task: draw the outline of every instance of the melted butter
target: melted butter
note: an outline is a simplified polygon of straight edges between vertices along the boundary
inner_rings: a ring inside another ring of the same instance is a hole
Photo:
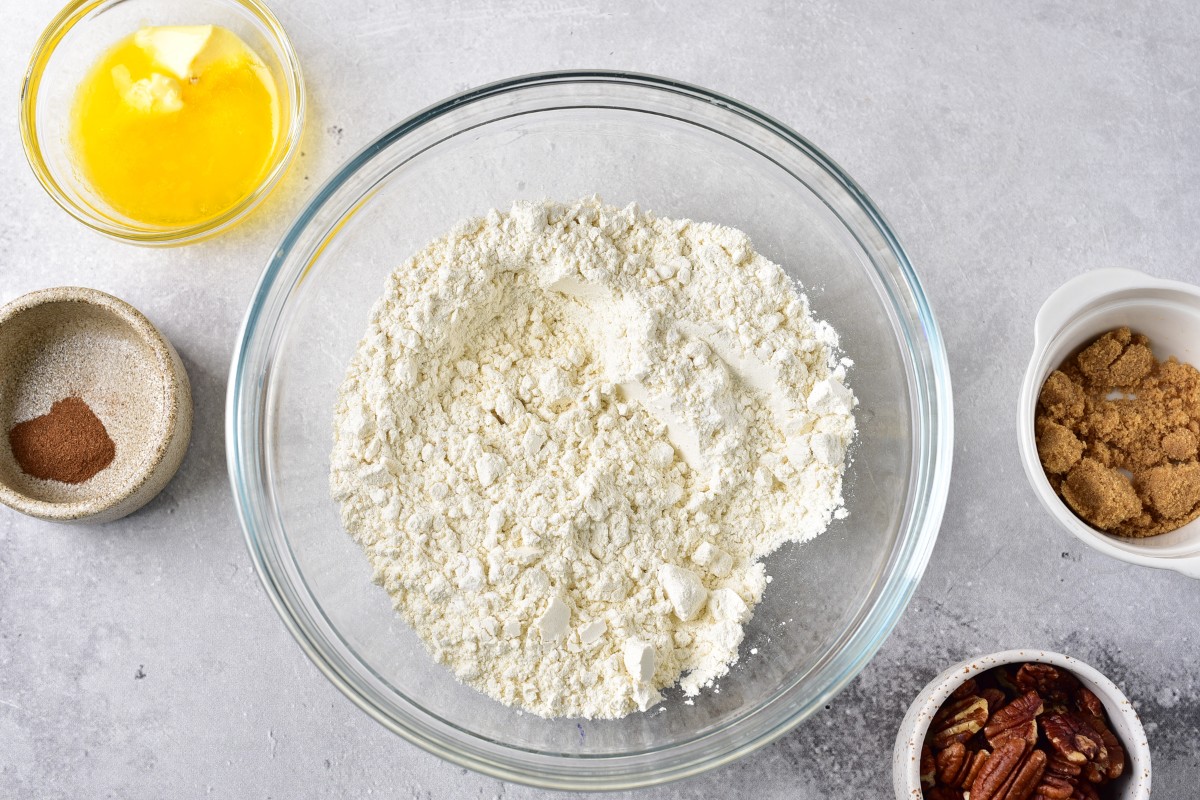
[[[170,226],[196,224],[219,215],[252,193],[264,178],[279,138],[280,104],[272,76],[257,54],[232,32],[214,25],[145,28],[122,40],[101,57],[78,87],[71,116],[71,141],[78,168],[95,193],[117,213],[142,224]]]

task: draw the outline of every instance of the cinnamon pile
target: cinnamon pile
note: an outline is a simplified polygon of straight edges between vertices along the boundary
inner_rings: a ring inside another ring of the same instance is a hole
[[[89,479],[111,464],[115,456],[115,445],[102,422],[82,398],[68,397],[53,404],[49,413],[17,424],[9,432],[9,442],[14,456],[21,469],[32,477],[72,484],[80,483]]]
[[[1200,516],[1200,371],[1173,358],[1160,363],[1151,352],[1149,339],[1124,327],[1105,333],[1047,377],[1039,397],[1035,426],[1038,454],[1052,487],[1076,513],[1095,528],[1127,537],[1146,537],[1171,531]]]

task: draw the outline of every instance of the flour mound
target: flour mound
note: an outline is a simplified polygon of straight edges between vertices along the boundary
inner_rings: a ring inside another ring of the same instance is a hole
[[[330,485],[346,528],[368,555],[379,583],[434,656],[464,682],[507,704],[547,717],[616,718],[659,702],[660,690],[678,683],[690,697],[725,674],[736,660],[744,629],[768,582],[762,559],[785,542],[810,540],[845,512],[840,494],[846,447],[854,435],[854,397],[845,384],[846,359],[838,360],[836,332],[810,316],[807,300],[779,267],[755,253],[745,233],[711,224],[656,218],[631,205],[620,210],[592,197],[573,204],[524,202],[460,224],[392,273],[342,384],[336,408]]]

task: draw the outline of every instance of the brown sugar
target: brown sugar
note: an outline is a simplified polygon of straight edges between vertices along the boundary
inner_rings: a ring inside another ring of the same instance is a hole
[[[88,480],[111,464],[115,456],[115,445],[103,424],[84,400],[78,397],[68,397],[53,404],[49,413],[17,424],[9,431],[9,443],[16,461],[23,471],[35,478],[73,484]]]
[[[1091,524],[1104,530],[1110,530],[1142,512],[1142,503],[1132,484],[1120,473],[1091,458],[1081,458],[1069,471],[1060,486],[1060,494],[1077,513]]]
[[[1035,422],[1038,455],[1052,487],[1077,514],[1094,527],[1123,536],[1142,537],[1171,531],[1200,516],[1200,370],[1172,359],[1160,363],[1152,354],[1148,338],[1121,327],[1102,335],[1048,376],[1040,392]]]

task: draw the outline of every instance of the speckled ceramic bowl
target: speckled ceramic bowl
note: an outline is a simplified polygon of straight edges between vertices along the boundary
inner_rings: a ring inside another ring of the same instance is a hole
[[[192,407],[188,378],[177,352],[146,317],[123,300],[89,288],[61,287],[28,293],[0,309],[0,430],[0,502],[31,516],[61,522],[107,522],[133,513],[163,489],[180,466],[190,438]],[[69,397],[81,397],[103,424],[116,449],[112,463],[89,479],[73,484],[31,477],[18,465],[8,434],[16,424],[48,413],[54,402]]]
[[[897,800],[923,800],[920,779],[920,751],[932,719],[949,696],[969,678],[1001,665],[1028,662],[1051,664],[1071,672],[1102,701],[1114,732],[1128,752],[1124,775],[1111,785],[1117,791],[1109,796],[1121,800],[1149,800],[1151,785],[1150,754],[1146,736],[1139,718],[1130,701],[1114,683],[1088,664],[1062,654],[1046,650],[1023,649],[1004,651],[957,663],[940,674],[921,691],[908,709],[897,735],[893,755],[893,781]]]

